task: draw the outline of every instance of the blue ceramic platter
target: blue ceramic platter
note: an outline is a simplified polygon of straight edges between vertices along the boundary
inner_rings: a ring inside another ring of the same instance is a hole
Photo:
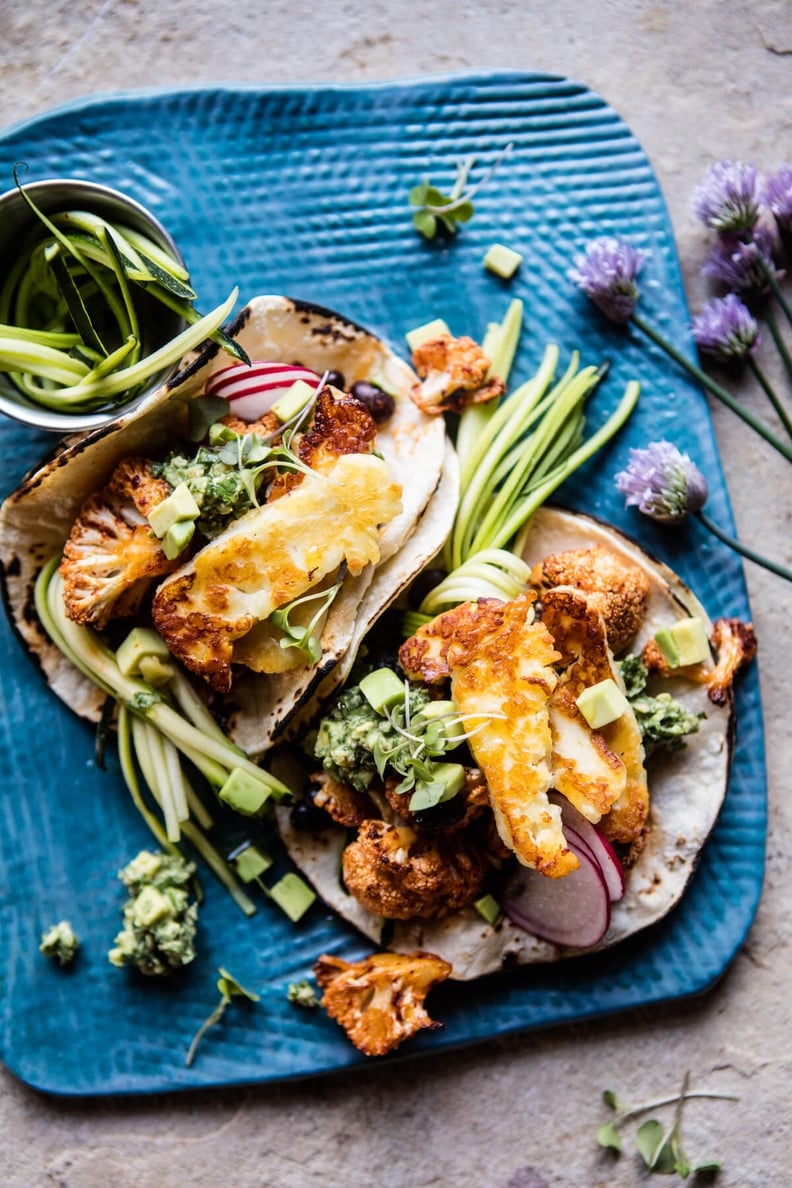
[[[258,293],[283,293],[338,309],[404,350],[403,332],[439,315],[457,332],[480,337],[489,321],[502,318],[511,295],[524,298],[528,321],[513,374],[519,380],[532,373],[548,340],[560,343],[563,361],[578,347],[584,362],[612,361],[610,376],[591,407],[590,425],[602,422],[633,376],[642,380],[642,401],[624,433],[559,492],[559,502],[610,519],[676,568],[713,613],[750,617],[741,570],[735,556],[693,525],[675,535],[625,512],[612,482],[632,446],[667,435],[694,456],[710,480],[712,516],[727,527],[732,521],[705,400],[654,348],[605,322],[565,278],[575,253],[595,234],[619,232],[652,255],[642,274],[641,312],[685,351],[690,351],[687,311],[668,214],[649,162],[629,129],[605,102],[581,84],[552,76],[502,72],[360,87],[299,87],[269,90],[222,88],[90,97],[10,130],[0,139],[0,189],[10,187],[15,162],[28,162],[27,180],[69,175],[115,186],[150,207],[173,234],[191,267],[202,309],[213,307],[238,283],[241,303]],[[248,921],[207,874],[198,959],[184,974],[162,983],[110,967],[105,955],[119,926],[123,892],[115,872],[151,839],[130,803],[113,760],[103,772],[95,766],[93,731],[54,698],[4,622],[0,626],[0,758],[6,781],[0,809],[0,1057],[16,1075],[42,1090],[63,1094],[125,1093],[272,1081],[350,1067],[364,1062],[325,1013],[300,1011],[285,1000],[288,981],[307,976],[321,951],[362,956],[367,944],[318,906],[295,928],[268,902]],[[402,1051],[413,1057],[507,1033],[596,1016],[704,991],[721,975],[745,937],[761,891],[766,820],[762,721],[756,666],[738,693],[738,742],[725,808],[681,905],[664,922],[606,954],[492,976],[471,985],[446,985],[434,991],[430,1006],[446,1030],[420,1036]],[[458,158],[475,154],[474,181],[508,142],[514,150],[476,201],[476,216],[452,242],[426,242],[412,229],[408,193],[425,172],[447,189]],[[53,444],[51,436],[6,421],[0,427],[3,496]],[[186,1069],[183,1057],[196,1030],[217,1002],[216,969],[222,965],[262,998],[256,1006],[236,1000]],[[41,930],[63,916],[71,920],[84,945],[74,970],[62,971],[37,953]],[[509,285],[482,270],[482,255],[497,240],[524,253],[522,268]],[[241,840],[234,824],[227,844]]]

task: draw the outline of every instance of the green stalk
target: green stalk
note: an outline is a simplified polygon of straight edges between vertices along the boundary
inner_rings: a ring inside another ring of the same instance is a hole
[[[117,724],[118,755],[122,774],[135,806],[159,845],[162,849],[174,854],[179,854],[178,848],[170,841],[159,820],[148,808],[143,799],[134,765],[131,726],[136,721],[123,706],[119,706]]]
[[[0,369],[9,372],[24,372],[61,383],[72,385],[80,382],[91,370],[85,364],[62,351],[27,339],[23,340],[10,337],[0,337]]]
[[[792,358],[782,336],[776,319],[771,309],[766,308],[764,312],[764,317],[772,336],[789,378],[792,379]]]
[[[575,379],[557,388],[555,402],[532,436],[525,444],[523,461],[513,471],[509,478],[503,485],[484,516],[480,520],[469,549],[473,554],[483,547],[496,547],[495,542],[498,538],[502,547],[509,541],[499,538],[500,526],[503,522],[510,522],[515,508],[520,502],[520,493],[532,470],[562,431],[569,417],[573,415],[584,398],[596,375],[596,369],[590,367],[581,372]]]
[[[226,738],[209,737],[183,717],[144,682],[122,674],[113,653],[101,643],[92,629],[77,624],[67,618],[63,608],[62,581],[55,571],[59,559],[53,558],[42,571],[36,583],[36,607],[45,629],[59,648],[82,673],[136,715],[155,725],[181,751],[189,756],[194,753],[214,761],[229,772],[238,767],[265,784],[277,799],[291,795],[288,788],[264,769],[255,764],[238,748]],[[161,698],[152,702],[152,696]]]
[[[764,372],[753,357],[748,356],[748,365],[770,401],[772,406],[782,423],[787,433],[792,437],[792,421],[770,383]]]
[[[553,475],[548,478],[516,512],[498,534],[495,543],[496,547],[505,547],[512,538],[521,535],[515,544],[515,553],[522,554],[523,531],[528,525],[530,518],[538,508],[558,486],[614,436],[630,416],[637,402],[640,392],[640,383],[630,380],[618,407],[604,425],[589,439],[580,446]]]
[[[162,347],[137,363],[114,374],[92,382],[83,381],[61,389],[50,398],[40,400],[48,407],[63,411],[73,411],[86,406],[96,407],[133,388],[163,368],[178,362],[184,354],[197,347],[217,330],[229,315],[236,301],[238,290],[234,289],[228,299]]]
[[[792,571],[764,557],[725,532],[702,511],[693,513],[706,528],[722,542],[749,560],[778,576],[788,581],[792,581]]]
[[[792,462],[792,446],[787,446],[733,396],[657,332],[639,314],[633,313],[632,322],[657,345],[668,354],[670,358],[697,380],[713,395],[723,403],[788,460]]]

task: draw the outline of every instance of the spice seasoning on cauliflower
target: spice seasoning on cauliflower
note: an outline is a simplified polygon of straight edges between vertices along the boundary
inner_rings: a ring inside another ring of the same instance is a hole
[[[452,965],[431,953],[417,951],[411,954],[382,953],[351,963],[330,955],[321,955],[314,967],[314,974],[323,994],[321,1002],[330,1016],[343,1027],[352,1043],[366,1056],[382,1056],[395,1049],[404,1040],[424,1028],[437,1029],[444,1025],[431,1019],[423,1005],[426,996],[432,987],[450,976]]]

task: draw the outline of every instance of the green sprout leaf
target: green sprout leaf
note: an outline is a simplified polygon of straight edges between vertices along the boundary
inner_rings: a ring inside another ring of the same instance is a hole
[[[199,1043],[208,1030],[220,1021],[227,1007],[235,996],[241,996],[252,1002],[259,1002],[259,995],[246,989],[224,968],[220,967],[218,972],[220,976],[217,981],[217,987],[221,995],[220,1002],[200,1027],[191,1044],[185,1060],[187,1067],[192,1064]]]
[[[650,1118],[639,1127],[635,1137],[636,1148],[649,1169],[656,1169],[657,1162],[665,1146],[665,1130],[659,1121]]]
[[[430,184],[428,176],[411,189],[409,195],[410,204],[419,208],[412,216],[413,225],[418,232],[427,239],[432,239],[441,225],[450,236],[456,234],[458,224],[470,222],[475,212],[472,199],[489,181],[499,166],[512,150],[512,144],[508,144],[477,183],[466,189],[468,177],[475,163],[475,157],[467,157],[456,162],[456,174],[453,186],[448,194]]]
[[[603,1100],[609,1107],[615,1110],[619,1108],[616,1095],[611,1089],[605,1089],[602,1094]]]
[[[612,1149],[618,1152],[622,1152],[622,1145],[621,1138],[617,1129],[613,1122],[608,1122],[598,1128],[596,1138],[599,1146],[608,1149]]]

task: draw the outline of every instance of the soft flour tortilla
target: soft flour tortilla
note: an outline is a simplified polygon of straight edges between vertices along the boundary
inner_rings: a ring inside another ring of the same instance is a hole
[[[254,298],[237,317],[231,332],[252,358],[298,363],[318,371],[340,370],[348,386],[361,379],[375,380],[396,396],[395,414],[378,427],[377,446],[403,490],[403,511],[381,532],[379,566],[369,566],[358,577],[347,576],[331,608],[322,635],[322,656],[316,665],[274,675],[244,674],[228,696],[237,739],[253,757],[262,753],[299,706],[306,702],[347,652],[354,635],[359,611],[373,580],[391,560],[396,560],[441,483],[446,446],[443,419],[422,414],[408,396],[416,375],[375,336],[332,311],[277,295]],[[107,426],[71,442],[24,480],[0,509],[0,558],[5,598],[13,626],[30,652],[37,658],[55,693],[80,715],[97,721],[105,695],[79,674],[46,637],[35,613],[33,594],[35,580],[43,565],[61,550],[84,500],[105,484],[119,459],[134,454],[161,457],[185,430],[188,399],[201,394],[210,375],[233,362],[218,347],[213,346],[191,357],[178,375],[136,409]],[[386,589],[367,605],[366,616],[372,622],[377,610],[376,598],[388,596]]]
[[[726,792],[731,745],[731,704],[720,708],[709,701],[704,687],[681,679],[663,685],[691,711],[706,713],[698,733],[688,736],[686,748],[674,754],[653,756],[648,765],[651,828],[645,848],[628,874],[625,898],[613,905],[608,933],[589,953],[613,945],[664,917],[682,896],[700,851],[715,823]],[[438,921],[397,921],[387,947],[405,953],[420,947],[452,963],[454,979],[469,980],[513,964],[545,963],[581,953],[537,939],[504,919],[495,927],[488,926],[472,907]],[[652,559],[632,541],[589,517],[545,508],[536,513],[524,557],[532,566],[549,554],[600,543],[629,562],[640,564],[652,579],[647,619],[631,650],[637,653],[658,628],[687,615],[701,616],[711,629],[704,608],[670,568]],[[338,876],[341,853],[347,841],[345,831],[336,827],[314,835],[291,828],[288,809],[278,808],[278,824],[291,857],[327,903],[373,941],[379,943],[383,924],[343,890]]]

